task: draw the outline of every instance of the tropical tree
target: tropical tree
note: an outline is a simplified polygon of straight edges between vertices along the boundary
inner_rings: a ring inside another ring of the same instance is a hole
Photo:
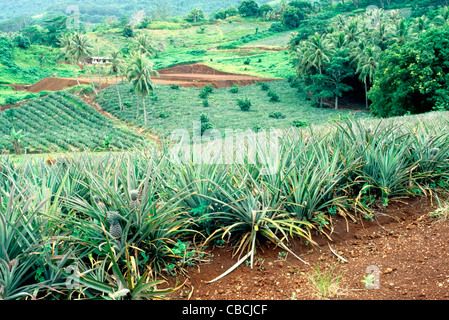
[[[372,46],[367,46],[357,57],[357,64],[356,71],[359,75],[359,79],[364,83],[365,89],[365,103],[367,109],[368,107],[368,84],[370,83],[372,84],[374,79],[374,75],[378,69],[379,61],[378,47]]]
[[[312,71],[309,69],[313,68],[317,69],[318,73],[321,75],[323,74],[323,70],[325,63],[330,61],[330,54],[331,48],[330,41],[326,34],[320,35],[322,34],[315,33],[313,36],[309,37],[307,41],[304,42],[304,47],[306,48],[303,52],[303,58],[301,61],[302,67],[305,68],[304,71]],[[320,97],[320,108],[323,104],[323,97]]]
[[[392,38],[397,45],[402,45],[406,43],[410,38],[411,37],[410,32],[410,28],[406,21],[402,19],[393,24],[392,33]]]
[[[144,116],[144,124],[147,125],[147,116],[145,103],[145,99],[154,89],[153,83],[151,77],[160,75],[153,68],[153,63],[149,61],[146,55],[140,52],[136,52],[132,57],[127,71],[127,77],[132,83],[136,96],[141,96],[142,100]],[[139,118],[139,107],[138,106],[136,115],[137,121]]]
[[[204,20],[205,16],[204,11],[200,9],[194,9],[185,17],[185,21],[186,20],[190,22],[197,22],[203,20]]]
[[[72,50],[73,50],[73,35],[69,33],[67,33],[60,37],[59,42],[60,47],[61,47],[65,57],[71,64],[72,65],[76,80],[78,85],[80,85],[77,72],[75,65],[78,61],[75,61]]]
[[[22,130],[20,130],[16,131],[14,127],[10,130],[10,134],[5,136],[6,139],[10,140],[11,143],[12,141],[14,152],[17,154],[21,154],[22,152],[22,144],[23,134]]]
[[[134,46],[137,52],[147,55],[152,57],[157,55],[158,50],[156,46],[149,36],[145,34],[140,34],[135,38],[134,45]]]
[[[346,25],[344,31],[346,35],[346,42],[349,44],[353,42],[357,42],[359,38],[361,32],[360,25],[360,19],[357,17],[352,17]]]
[[[121,58],[121,52],[119,51],[115,51],[111,53],[111,56],[110,73],[114,75],[115,77],[115,84],[117,91],[119,102],[120,110],[123,110],[121,99],[120,91],[118,85],[118,78],[120,74],[121,76],[124,61]]]
[[[417,35],[418,35],[424,32],[431,26],[431,22],[430,19],[425,16],[420,16],[422,17],[419,17],[414,20],[412,28],[414,33]]]
[[[425,32],[416,39],[408,42],[401,46],[394,44],[382,53],[382,58],[379,63],[379,68],[374,78],[374,83],[367,96],[374,102],[369,106],[373,114],[382,117],[403,115],[408,112],[413,114],[437,110],[449,110],[449,105],[447,101],[449,82],[447,75],[449,56],[448,48],[449,44],[449,27],[432,28]]]
[[[238,9],[239,13],[243,16],[249,16],[247,17],[256,16],[259,14],[259,6],[257,2],[253,0],[243,0],[238,7]]]
[[[81,63],[84,67],[87,63],[87,59],[92,56],[93,48],[86,36],[82,35],[75,31],[71,38],[70,51],[69,49],[68,54],[76,63]],[[95,94],[98,94],[91,74],[88,67],[86,69],[91,81],[92,86],[94,90]]]
[[[439,15],[435,17],[434,22],[439,25],[449,24],[449,7],[445,6],[439,10]]]

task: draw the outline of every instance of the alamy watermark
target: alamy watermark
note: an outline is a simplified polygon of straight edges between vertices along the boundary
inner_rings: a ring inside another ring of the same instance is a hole
[[[169,153],[171,161],[175,163],[214,164],[252,164],[258,166],[262,175],[271,175],[277,172],[279,164],[279,145],[280,131],[275,129],[267,131],[263,130],[255,131],[249,129],[245,131],[238,129],[224,129],[224,131],[220,131],[216,129],[209,129],[203,132],[201,129],[201,122],[195,121],[192,128],[192,134],[186,129],[180,129],[174,130],[171,134],[170,139],[172,143]]]
[[[68,5],[66,9],[66,13],[68,17],[66,21],[66,28],[70,30],[76,30],[80,29],[80,10],[78,6],[74,5]]]

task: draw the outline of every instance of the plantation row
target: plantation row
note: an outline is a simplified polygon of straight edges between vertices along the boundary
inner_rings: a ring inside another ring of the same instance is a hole
[[[210,246],[217,243],[233,246],[241,264],[249,260],[252,266],[259,242],[271,241],[295,256],[288,243],[293,238],[303,239],[312,246],[315,235],[321,233],[331,236],[333,217],[338,216],[353,219],[358,216],[368,220],[374,218],[376,205],[386,206],[397,196],[416,196],[449,188],[449,124],[438,112],[427,117],[409,117],[386,121],[354,121],[336,122],[332,128],[291,129],[282,133],[278,150],[279,161],[273,174],[262,174],[263,159],[227,164],[176,163],[170,159],[168,147],[150,152],[102,156],[83,154],[72,159],[67,158],[52,165],[34,159],[17,166],[5,157],[0,159],[0,238],[3,247],[0,251],[0,297],[5,299],[36,298],[55,299],[95,298],[104,299],[145,299],[160,298],[171,291],[157,281],[163,276],[177,275],[187,267],[207,260]]]
[[[18,108],[11,109],[0,113],[0,136],[4,136],[0,143],[0,149],[5,149],[13,151],[13,144],[8,137],[13,129],[17,132],[22,131],[21,145],[31,152],[37,151],[41,152],[61,150],[71,151],[89,149],[128,149],[142,144],[142,137],[128,130],[117,128],[113,122],[98,112],[81,99],[65,92],[52,93],[41,99],[32,101]]]

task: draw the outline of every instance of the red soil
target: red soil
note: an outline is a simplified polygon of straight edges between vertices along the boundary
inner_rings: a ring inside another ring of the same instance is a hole
[[[257,82],[262,82],[275,81],[280,79],[263,78],[223,72],[209,67],[202,64],[188,64],[186,65],[178,65],[174,67],[159,70],[160,77],[156,78],[153,78],[153,82],[164,84],[177,84],[183,87],[197,87],[201,88],[205,85],[210,84],[216,88],[223,88],[230,87],[235,84],[242,86],[253,84]]]

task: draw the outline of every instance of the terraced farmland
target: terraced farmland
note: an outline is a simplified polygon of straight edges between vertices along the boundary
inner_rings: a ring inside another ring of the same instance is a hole
[[[22,148],[29,152],[100,150],[117,150],[130,149],[134,146],[142,145],[143,137],[131,131],[126,127],[121,127],[112,120],[98,112],[83,100],[63,91],[50,94],[38,100],[31,101],[24,105],[0,113],[0,149],[13,151],[13,143],[8,137],[13,129],[17,132],[22,131],[21,142]]]

